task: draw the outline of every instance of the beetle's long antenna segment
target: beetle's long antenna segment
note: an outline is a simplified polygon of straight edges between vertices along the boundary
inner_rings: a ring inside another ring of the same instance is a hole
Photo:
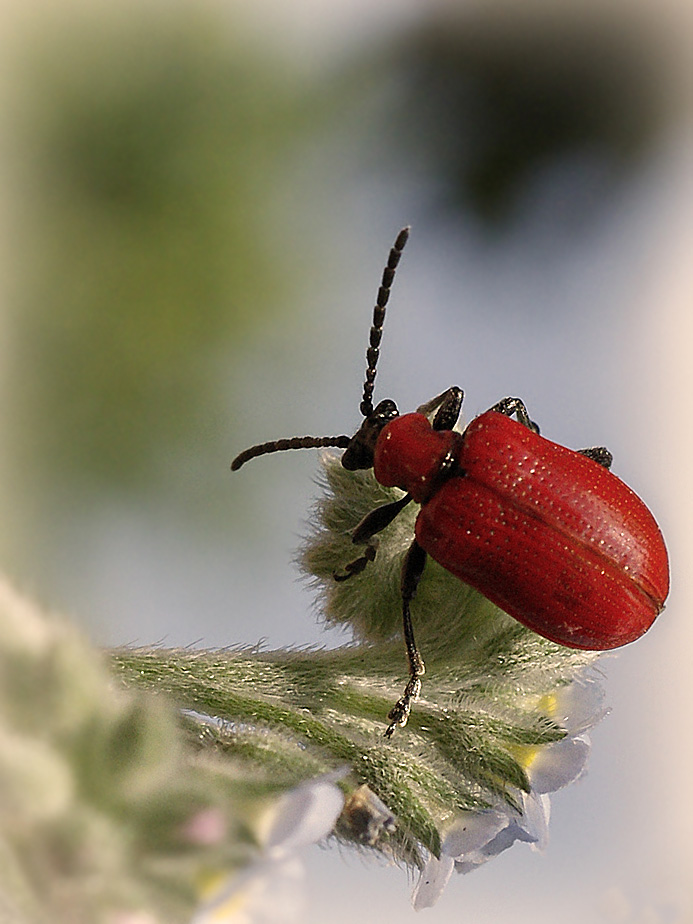
[[[383,272],[381,284],[377,295],[369,341],[369,346],[366,352],[367,365],[363,395],[360,410],[364,417],[368,417],[373,411],[373,404],[372,399],[378,359],[386,308],[395,274],[401,255],[409,236],[410,229],[408,225],[400,231],[390,252],[386,266]]]
[[[329,437],[319,437],[307,436],[271,441],[253,446],[240,453],[231,464],[231,470],[236,471],[244,464],[252,459],[262,455],[285,450],[311,448],[333,447],[346,449],[351,438],[345,435]]]

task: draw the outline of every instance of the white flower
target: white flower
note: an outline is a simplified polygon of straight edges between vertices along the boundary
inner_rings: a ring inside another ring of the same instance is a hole
[[[297,920],[303,909],[302,899],[304,874],[303,864],[297,856],[289,853],[277,856],[264,857],[239,874],[225,878],[215,887],[193,917],[191,924],[283,924]]]
[[[281,797],[266,818],[261,837],[264,849],[257,861],[238,874],[221,878],[207,893],[190,924],[280,924],[297,920],[303,908],[304,867],[296,851],[320,840],[330,833],[343,807],[345,797],[333,781],[334,776],[327,776],[301,785]]]
[[[555,792],[579,778],[584,771],[591,746],[589,736],[581,735],[576,737],[568,736],[560,741],[537,748],[525,768],[532,787],[532,792],[541,793]]]
[[[330,833],[342,809],[344,802],[344,795],[334,782],[334,775],[329,775],[303,784],[285,794],[270,814],[265,830],[264,842],[269,852],[273,853],[294,850],[315,843]]]
[[[528,843],[535,850],[541,851],[547,846],[550,803],[548,793],[557,791],[577,779],[584,771],[590,748],[589,736],[585,732],[605,715],[602,688],[593,681],[576,680],[553,696],[541,702],[541,709],[566,730],[567,736],[558,742],[540,746],[517,748],[516,757],[526,771],[532,791],[514,793],[521,810],[516,810],[504,803],[491,809],[459,813],[442,840],[440,858],[430,857],[424,867],[412,896],[413,905],[416,911],[434,905],[442,893],[454,870],[461,873],[470,872],[510,847],[517,841]]]

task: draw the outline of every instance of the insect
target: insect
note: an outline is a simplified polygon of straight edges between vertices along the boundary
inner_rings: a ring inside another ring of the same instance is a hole
[[[379,506],[364,517],[351,534],[354,543],[365,549],[333,577],[340,582],[362,572],[376,556],[377,536],[411,501],[422,505],[415,523],[415,536],[403,560],[401,582],[403,630],[410,675],[401,697],[390,711],[386,737],[407,723],[413,703],[418,699],[425,668],[414,638],[411,607],[428,555],[524,625],[548,639],[570,648],[594,650],[617,648],[643,636],[661,611],[669,589],[668,557],[662,534],[646,504],[610,470],[612,455],[604,446],[574,451],[543,438],[521,399],[506,397],[473,420],[462,433],[456,430],[464,392],[454,385],[411,413],[400,415],[395,403],[388,399],[372,404],[384,319],[394,277],[410,228],[403,228],[392,247],[377,295],[366,356],[367,365],[360,411],[365,420],[353,436],[299,437],[262,443],[240,453],[231,464],[232,471],[259,455],[292,449],[324,447],[344,448],[341,463],[349,471],[373,468],[378,483],[406,491],[401,499]]]

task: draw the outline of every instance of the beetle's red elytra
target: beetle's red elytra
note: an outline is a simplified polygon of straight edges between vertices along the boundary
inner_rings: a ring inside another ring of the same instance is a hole
[[[473,420],[462,435],[454,431],[435,432],[424,415],[407,414],[393,420],[383,430],[376,445],[374,470],[378,482],[408,491],[423,505],[416,522],[416,540],[434,560],[522,623],[547,638],[568,647],[595,650],[616,648],[635,640],[647,630],[661,610],[668,591],[668,565],[665,546],[653,516],[637,495],[613,474],[593,460],[550,441],[503,414],[489,410]],[[444,454],[455,451],[459,472],[429,493]]]
[[[365,546],[364,552],[333,576],[344,581],[363,571],[376,555],[375,538],[411,500],[421,504],[413,540],[402,566],[402,614],[410,677],[402,695],[390,712],[386,737],[405,724],[421,689],[424,665],[415,643],[410,608],[428,555],[528,628],[568,648],[595,650],[611,649],[630,643],[645,633],[662,610],[669,590],[669,563],[663,536],[645,503],[610,470],[612,456],[603,446],[574,451],[542,437],[520,398],[505,398],[473,420],[461,434],[456,429],[464,392],[455,385],[411,413],[400,416],[395,403],[387,398],[374,407],[372,399],[386,306],[396,269],[410,229],[401,230],[390,253],[375,304],[367,354],[367,368],[360,410],[365,418],[354,436],[300,437],[259,444],[240,453],[232,464],[233,471],[258,455],[290,449],[332,446],[345,449],[341,462],[348,471],[372,468],[379,483],[406,491],[404,498],[376,508],[359,523],[351,535],[355,544]]]

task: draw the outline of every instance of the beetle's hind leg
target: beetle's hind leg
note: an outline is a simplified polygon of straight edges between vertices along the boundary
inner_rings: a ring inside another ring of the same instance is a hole
[[[613,455],[606,447],[600,446],[578,450],[579,453],[593,460],[606,469],[609,470],[613,461]]]
[[[539,427],[530,417],[524,402],[520,398],[506,397],[489,409],[509,416],[515,415],[518,422],[535,432],[540,433]],[[593,460],[606,469],[610,469],[613,459],[611,452],[605,447],[601,446],[578,450],[579,453]]]
[[[402,696],[390,711],[388,715],[390,722],[385,732],[385,737],[390,738],[397,727],[404,727],[407,723],[412,705],[418,699],[421,689],[421,678],[425,672],[425,665],[416,645],[411,619],[410,605],[416,593],[425,565],[427,554],[415,539],[407,552],[403,565],[401,581],[403,616],[403,631],[409,665],[410,675]]]
[[[530,417],[524,402],[518,398],[509,397],[501,400],[489,410],[496,411],[507,416],[515,415],[518,421],[536,433],[540,433],[539,427]],[[593,460],[606,469],[610,469],[613,459],[611,452],[605,447],[601,446],[578,450],[579,453]]]
[[[493,405],[489,410],[498,412],[510,417],[514,415],[519,423],[536,433],[540,432],[539,426],[530,417],[525,404],[521,399],[514,397],[507,397]]]
[[[340,582],[348,579],[364,570],[368,563],[375,559],[378,541],[373,537],[389,525],[401,511],[411,500],[411,495],[407,494],[399,500],[385,504],[375,508],[366,515],[355,528],[352,534],[352,543],[357,544],[367,544],[363,555],[345,565],[343,572],[337,572],[333,573],[334,580]]]

